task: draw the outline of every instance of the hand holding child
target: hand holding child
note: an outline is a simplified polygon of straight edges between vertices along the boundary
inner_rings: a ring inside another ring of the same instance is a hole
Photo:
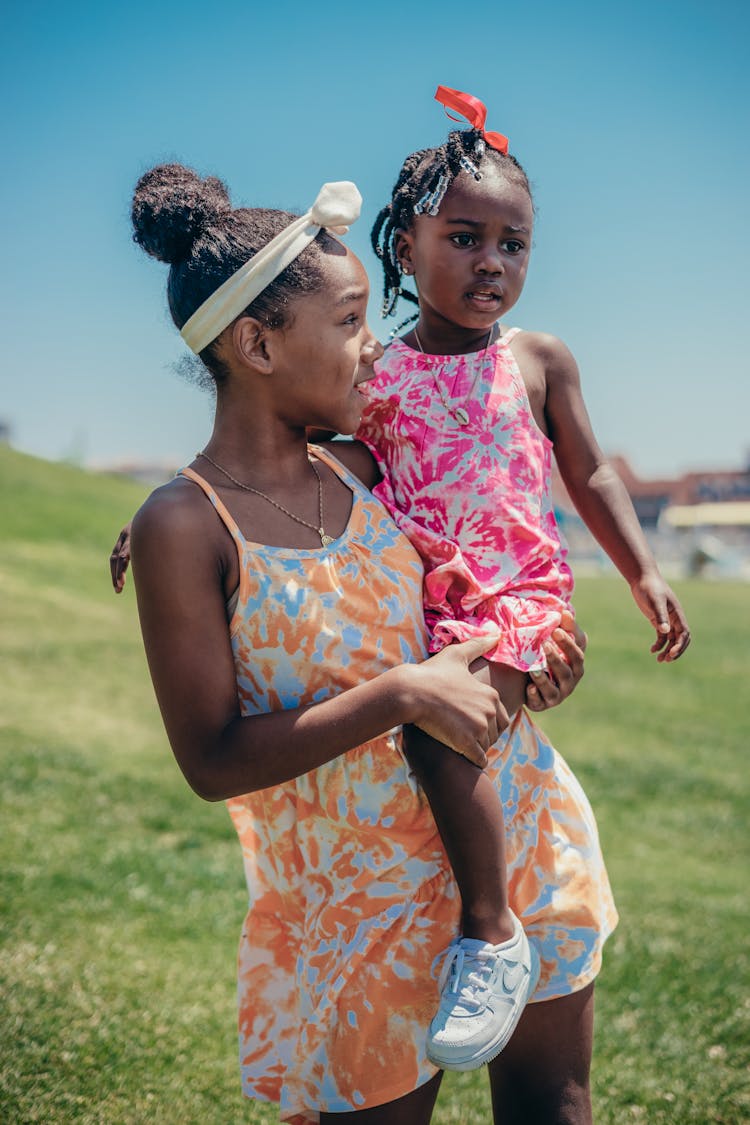
[[[469,666],[497,644],[497,637],[483,635],[447,647],[420,664],[407,666],[404,670],[419,683],[417,694],[419,710],[412,723],[436,741],[443,743],[481,768],[487,765],[486,751],[509,725],[508,714],[496,691],[469,673]]]

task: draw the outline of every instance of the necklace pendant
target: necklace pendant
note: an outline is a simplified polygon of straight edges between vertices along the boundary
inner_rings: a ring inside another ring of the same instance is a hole
[[[468,412],[463,407],[459,406],[452,411],[454,417],[460,426],[466,426],[470,420]]]
[[[325,533],[322,527],[317,529],[319,534],[322,546],[326,547],[330,545],[334,542],[333,538]]]

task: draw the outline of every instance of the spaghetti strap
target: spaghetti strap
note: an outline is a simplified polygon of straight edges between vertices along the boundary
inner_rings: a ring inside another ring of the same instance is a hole
[[[505,334],[501,336],[497,343],[507,344],[506,345],[522,331],[522,327],[516,326],[510,328]]]
[[[256,542],[245,536],[214,488],[192,468],[184,467],[177,472],[175,476],[185,478],[196,484],[204,493],[234,541],[240,554],[240,563],[242,554],[248,550],[279,553],[295,553],[300,549],[280,546],[278,547]],[[358,496],[360,500],[370,496],[370,490],[341,462],[331,453],[317,445],[309,444],[308,451],[329,468],[342,482],[354,496]],[[352,519],[358,509],[353,505],[350,519],[341,535],[335,539],[331,545],[331,549],[339,549],[348,541],[351,529]]]
[[[308,451],[314,453],[315,457],[330,468],[333,473],[354,493],[367,495],[370,491],[356,475],[347,468],[334,454],[320,446],[313,444],[308,444]]]
[[[191,480],[200,487],[211,503],[232,537],[240,546],[245,547],[246,541],[238,526],[226,507],[210,484],[202,477],[189,467],[184,467],[177,472],[176,476]]]

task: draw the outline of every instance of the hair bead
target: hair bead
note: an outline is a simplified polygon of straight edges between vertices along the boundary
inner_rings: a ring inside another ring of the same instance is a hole
[[[482,176],[477,167],[470,159],[467,155],[463,155],[459,162],[461,167],[477,181],[481,180]]]

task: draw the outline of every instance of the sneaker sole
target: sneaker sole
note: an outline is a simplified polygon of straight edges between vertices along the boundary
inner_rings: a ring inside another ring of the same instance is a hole
[[[460,1071],[471,1071],[482,1067],[496,1058],[508,1044],[528,1003],[536,988],[540,974],[540,964],[538,955],[534,947],[530,944],[531,958],[532,962],[528,988],[525,1002],[520,1008],[517,1018],[509,1030],[498,1037],[480,1051],[463,1057],[441,1058],[427,1047],[426,1052],[428,1060],[443,1070]]]

